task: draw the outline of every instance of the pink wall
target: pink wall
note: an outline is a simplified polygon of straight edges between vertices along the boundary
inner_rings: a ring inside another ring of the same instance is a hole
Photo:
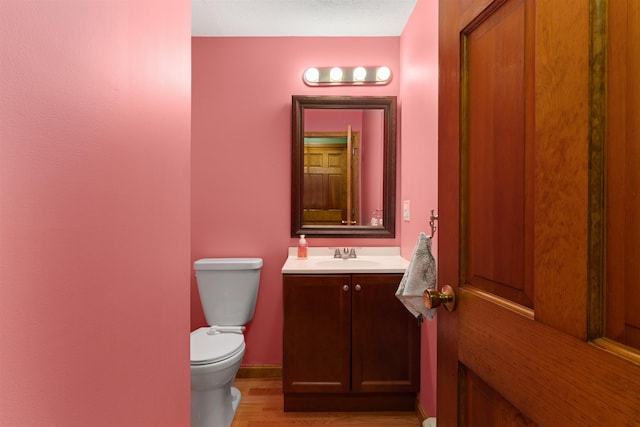
[[[147,2],[57,2],[53,1],[3,2],[0,8],[0,268],[0,426],[184,426],[189,424],[190,375],[189,371],[190,177],[190,0],[167,0],[150,15]]]
[[[281,268],[287,256],[287,248],[296,244],[290,236],[291,96],[321,94],[348,95],[398,95],[399,83],[396,79],[386,86],[313,88],[305,86],[302,80],[303,71],[310,66],[369,64],[387,64],[394,71],[399,69],[399,37],[380,38],[193,38],[192,50],[192,260],[204,257],[263,257],[264,263],[256,313],[246,332],[247,348],[244,364],[282,364],[282,283]],[[326,239],[308,239],[311,246],[347,245],[351,246],[380,245],[399,246],[399,239]],[[194,329],[205,324],[194,278],[192,283],[191,324]]]
[[[400,218],[401,254],[407,258],[411,256],[419,233],[424,230],[430,235],[428,224],[431,208],[437,212],[437,151],[438,117],[437,105],[438,97],[438,3],[430,0],[418,0],[411,18],[402,35],[401,42],[401,86],[400,90],[401,130],[401,191],[398,201],[399,205],[404,200],[410,200],[411,219],[408,223]],[[436,373],[437,315],[433,322],[424,322],[422,330],[422,342],[421,385],[420,400],[427,414],[431,416],[435,415],[436,393]],[[437,259],[437,243],[438,233],[436,233],[433,248],[434,254]]]

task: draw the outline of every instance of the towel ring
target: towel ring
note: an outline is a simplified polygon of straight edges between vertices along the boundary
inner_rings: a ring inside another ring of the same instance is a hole
[[[429,223],[429,225],[431,229],[431,236],[429,237],[433,237],[435,234],[437,228],[434,222],[438,220],[438,215],[434,213],[434,211],[432,208]]]

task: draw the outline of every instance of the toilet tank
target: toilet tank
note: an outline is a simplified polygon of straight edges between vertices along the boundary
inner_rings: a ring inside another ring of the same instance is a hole
[[[262,258],[208,258],[195,261],[194,266],[201,302],[208,325],[233,326],[241,326],[246,324],[253,318],[257,298],[260,274],[263,263]]]

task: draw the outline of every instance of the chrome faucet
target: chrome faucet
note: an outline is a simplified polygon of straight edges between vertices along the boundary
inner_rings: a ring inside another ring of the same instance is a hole
[[[334,258],[348,259],[351,258],[357,258],[355,248],[347,249],[349,248],[343,248],[342,252],[339,248],[336,248],[334,254]]]

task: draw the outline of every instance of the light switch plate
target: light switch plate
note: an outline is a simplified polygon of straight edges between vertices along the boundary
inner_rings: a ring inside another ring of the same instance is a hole
[[[403,200],[403,220],[406,221],[410,221],[410,202],[409,200],[405,200],[404,202]]]

